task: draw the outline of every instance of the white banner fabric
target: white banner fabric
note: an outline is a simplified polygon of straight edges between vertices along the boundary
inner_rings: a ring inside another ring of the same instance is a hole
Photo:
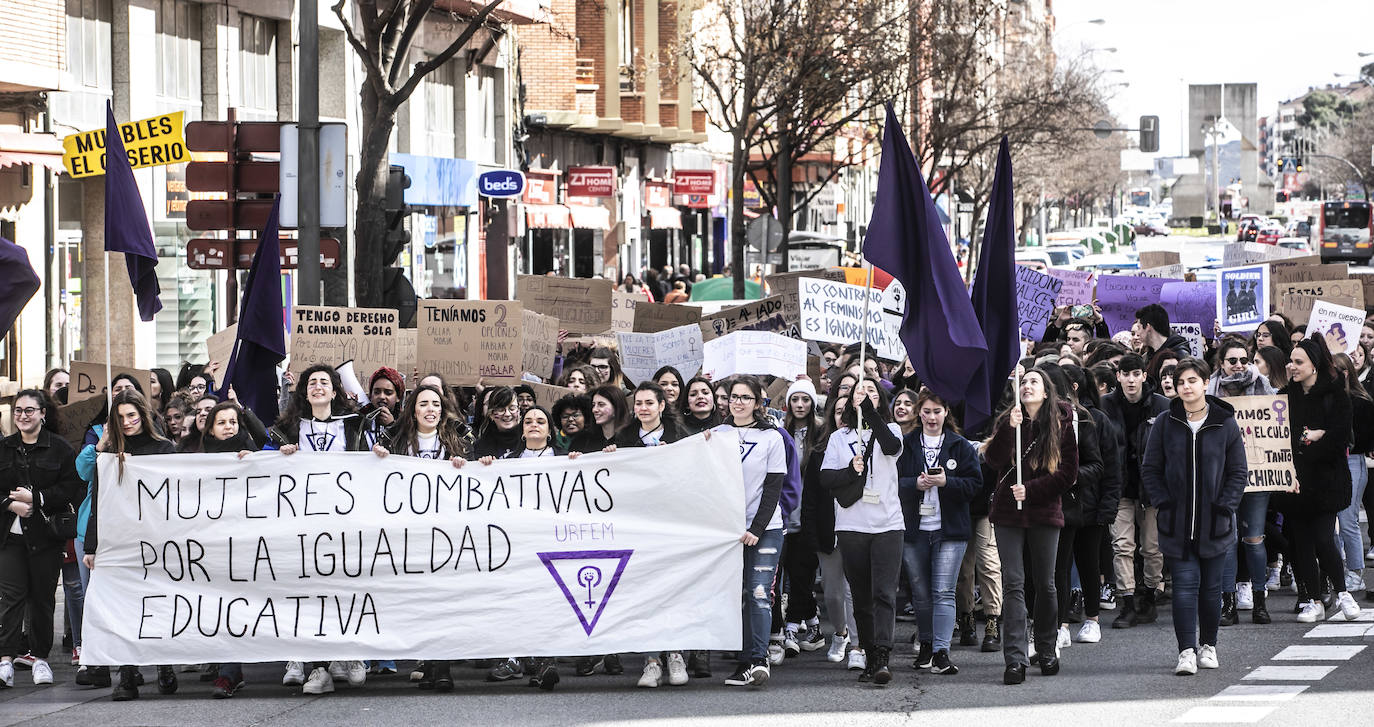
[[[114,455],[100,455],[99,546],[85,613],[83,659],[91,665],[348,660],[394,655],[425,659],[500,658],[515,655],[569,656],[685,649],[736,650],[741,646],[742,546],[737,540],[747,527],[738,438],[728,431],[664,446],[558,458],[503,460],[488,466],[363,453],[331,454],[262,452],[237,460],[233,454],[187,454],[127,457],[121,480]],[[680,486],[664,473],[693,472],[691,487]]]

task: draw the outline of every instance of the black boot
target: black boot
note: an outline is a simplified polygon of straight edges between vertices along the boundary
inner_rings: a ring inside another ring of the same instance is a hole
[[[1139,623],[1154,623],[1157,619],[1157,609],[1156,605],[1157,591],[1152,588],[1146,588],[1139,596],[1137,600],[1137,614]]]
[[[1006,667],[1004,673],[1004,685],[1018,685],[1024,683],[1026,675],[1026,665],[1022,664],[1011,664]]]
[[[1002,650],[1000,631],[1000,624],[1001,620],[999,615],[992,615],[987,618],[985,626],[985,631],[980,650],[986,653],[998,652]]]
[[[1121,598],[1121,611],[1112,623],[1112,628],[1117,629],[1121,629],[1135,627],[1139,622],[1139,617],[1136,611],[1135,604],[1135,597],[1132,595],[1123,595]]]
[[[978,644],[975,633],[976,625],[971,612],[957,615],[956,625],[959,635],[959,644],[962,646],[973,646]]]
[[[1266,602],[1267,594],[1262,587],[1253,593],[1253,597],[1252,622],[1256,624],[1271,624],[1271,618],[1266,606]]]
[[[1068,623],[1083,623],[1085,616],[1085,607],[1084,594],[1082,590],[1072,590],[1070,596],[1070,600],[1068,616]]]
[[[1306,589],[1301,582],[1298,582],[1296,600],[1292,610],[1293,615],[1301,612],[1303,606],[1311,599]]]
[[[889,666],[890,648],[880,646],[875,649],[875,656],[877,663],[876,667],[873,669],[872,678],[874,684],[880,686],[888,684],[892,680],[892,676]]]
[[[708,678],[712,677],[712,673],[710,665],[710,650],[695,650],[689,652],[687,667],[689,673],[692,677],[699,678]]]
[[[865,655],[865,666],[858,678],[858,682],[871,682],[878,663],[877,648],[871,645],[864,645],[860,647]]]
[[[157,687],[160,694],[168,695],[176,692],[178,687],[178,681],[174,669],[170,666],[158,666],[158,680]]]
[[[137,668],[133,666],[120,666],[119,671],[119,680],[112,692],[112,701],[129,701],[137,699],[139,695],[137,685]]]
[[[454,684],[451,673],[451,666],[449,661],[434,661],[427,671],[428,678],[430,681],[433,689],[437,692],[450,692],[454,689]]]
[[[1238,620],[1236,610],[1236,597],[1235,593],[1230,593],[1222,592],[1222,605],[1219,624],[1221,626],[1228,626],[1235,625]]]
[[[87,678],[89,686],[100,687],[109,687],[111,683],[110,667],[106,666],[92,666],[87,668]]]

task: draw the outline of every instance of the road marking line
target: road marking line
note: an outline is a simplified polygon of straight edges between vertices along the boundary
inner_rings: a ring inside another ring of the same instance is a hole
[[[1207,723],[1211,724],[1226,723],[1255,723],[1266,717],[1269,713],[1276,709],[1275,705],[1263,706],[1233,705],[1224,706],[1201,706],[1193,708],[1171,721],[1175,723]]]
[[[1304,638],[1341,638],[1364,637],[1372,627],[1368,625],[1359,623],[1332,623],[1317,625],[1304,635]]]
[[[1374,622],[1374,609],[1365,608],[1360,612],[1355,619],[1347,620],[1338,609],[1326,620],[1330,622],[1340,623],[1345,622]]]
[[[1264,666],[1258,667],[1244,676],[1241,680],[1313,681],[1320,680],[1335,670],[1338,666],[1314,665],[1307,666]]]
[[[1218,701],[1288,701],[1310,688],[1308,685],[1264,684],[1254,684],[1250,685],[1231,685],[1209,699]]]
[[[1282,661],[1301,661],[1305,660],[1324,661],[1343,661],[1351,659],[1365,649],[1365,645],[1296,645],[1285,648],[1271,659]]]

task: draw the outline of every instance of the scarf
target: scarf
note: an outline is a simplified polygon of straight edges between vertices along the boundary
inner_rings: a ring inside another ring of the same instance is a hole
[[[1232,395],[1242,395],[1254,384],[1255,380],[1258,375],[1255,369],[1248,367],[1240,373],[1220,376],[1218,383],[1218,389],[1230,392],[1236,392]]]

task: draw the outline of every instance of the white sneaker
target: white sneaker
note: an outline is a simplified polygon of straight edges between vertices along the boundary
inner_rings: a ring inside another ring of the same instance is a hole
[[[848,647],[849,641],[848,635],[842,635],[837,633],[832,636],[830,645],[827,656],[828,661],[834,663],[839,663],[845,660],[846,651]]]
[[[1366,561],[1374,561],[1374,547],[1370,547],[1372,548],[1366,553],[1365,558]]]
[[[1357,619],[1361,612],[1361,608],[1355,601],[1349,591],[1342,591],[1338,596],[1338,602],[1341,613],[1346,621],[1353,621]]]
[[[294,686],[303,684],[305,677],[303,662],[297,661],[289,661],[286,666],[286,670],[281,683],[285,686]]]
[[[1056,647],[1059,649],[1070,647],[1072,645],[1072,641],[1069,630],[1067,626],[1061,626],[1058,630]]]
[[[328,664],[328,672],[334,681],[343,681],[348,679],[347,662],[337,661],[330,661]]]
[[[1236,585],[1237,610],[1252,610],[1254,602],[1253,597],[1252,583],[1244,582]]]
[[[1351,592],[1356,592],[1365,590],[1365,585],[1362,573],[1358,571],[1348,570],[1345,573],[1345,590]]]
[[[343,664],[347,680],[350,686],[358,687],[363,685],[366,681],[367,671],[363,661],[346,661],[341,664]]]
[[[1100,625],[1097,621],[1085,620],[1078,632],[1076,640],[1081,643],[1098,643],[1101,639],[1101,632]]]
[[[13,687],[14,681],[14,667],[12,661],[0,662],[0,687],[8,688]]]
[[[749,668],[748,673],[750,680],[750,685],[755,686],[760,686],[764,684],[769,680],[771,673],[769,665],[754,665]]]
[[[662,677],[662,668],[659,662],[656,658],[650,658],[645,665],[641,676],[636,685],[642,688],[655,688],[660,686]]]
[[[1200,646],[1197,656],[1197,666],[1204,669],[1215,669],[1219,668],[1219,662],[1215,646],[1205,644]]]
[[[1319,601],[1313,600],[1309,600],[1302,608],[1296,620],[1302,623],[1314,623],[1325,619],[1325,610],[1323,604]]]
[[[671,652],[667,654],[668,684],[674,686],[679,686],[687,684],[689,679],[684,658],[680,652]]]
[[[848,670],[863,670],[867,668],[865,651],[859,648],[853,648],[849,650],[848,665]]]
[[[306,694],[322,694],[331,693],[335,691],[334,681],[331,675],[330,670],[323,667],[316,667],[310,673],[309,677],[305,682],[302,691]]]
[[[1266,591],[1275,591],[1279,589],[1281,585],[1280,579],[1281,575],[1281,567],[1273,567],[1267,569],[1268,573],[1268,577],[1265,586]]]
[[[784,632],[783,641],[784,652],[786,657],[795,657],[800,655],[801,651],[797,636],[798,630],[796,625],[788,625]]]
[[[767,659],[770,665],[776,666],[782,663],[785,657],[785,651],[783,645],[780,641],[770,641],[768,645],[767,655]]]
[[[1179,653],[1175,671],[1175,675],[1196,675],[1198,667],[1197,658],[1193,649],[1185,649]]]
[[[51,685],[53,682],[53,674],[50,666],[46,660],[37,659],[32,667],[32,677],[34,685]]]

